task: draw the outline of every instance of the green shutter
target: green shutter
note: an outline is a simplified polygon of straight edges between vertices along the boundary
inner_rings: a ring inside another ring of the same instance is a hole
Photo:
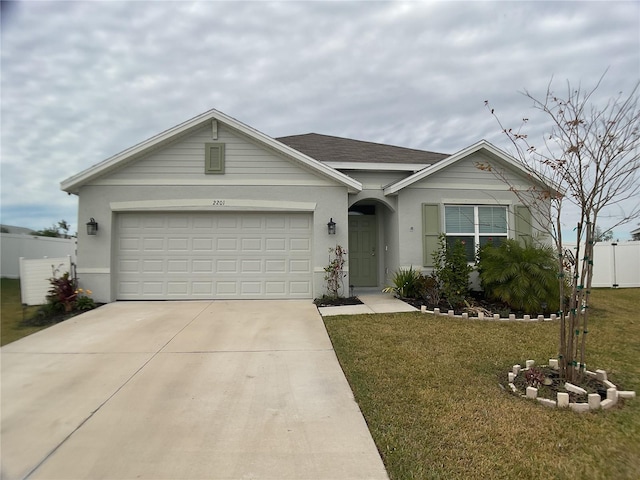
[[[532,237],[532,220],[531,213],[528,207],[521,205],[515,205],[515,237],[519,242],[522,245],[531,241]]]
[[[423,240],[423,265],[427,267],[432,267],[433,265],[432,253],[438,249],[438,237],[440,233],[440,208],[438,204],[422,204],[422,218]]]
[[[223,143],[205,143],[205,174],[224,174],[224,153],[225,151]]]

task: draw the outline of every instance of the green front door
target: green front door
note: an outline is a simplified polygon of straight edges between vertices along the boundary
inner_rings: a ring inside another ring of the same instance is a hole
[[[376,223],[376,217],[373,215],[349,215],[349,248],[348,252],[349,264],[350,284],[357,287],[374,286],[378,286],[377,276],[378,266],[377,232]]]

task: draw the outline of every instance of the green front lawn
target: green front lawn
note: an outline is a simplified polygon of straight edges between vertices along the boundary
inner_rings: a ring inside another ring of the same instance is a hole
[[[47,327],[45,326],[22,326],[23,318],[30,318],[39,307],[27,307],[24,311],[21,304],[20,287],[20,279],[0,278],[0,316],[1,320],[0,333],[0,345],[4,345],[19,339],[30,334]]]
[[[503,322],[458,320],[417,313],[328,317],[324,319],[334,347],[392,480],[407,479],[540,479],[640,479],[640,398],[625,401],[623,408],[584,414],[550,408],[516,397],[500,389],[499,380],[512,365],[533,358],[538,365],[546,362],[556,354],[558,325],[554,322]],[[598,289],[593,294],[592,320],[589,329],[587,365],[589,369],[603,368],[621,389],[640,391],[640,289]]]

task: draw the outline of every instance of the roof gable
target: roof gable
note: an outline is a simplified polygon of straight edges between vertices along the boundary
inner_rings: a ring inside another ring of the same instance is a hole
[[[215,121],[220,122],[245,135],[254,141],[285,156],[290,159],[306,167],[313,172],[333,180],[340,184],[345,186],[352,192],[359,192],[363,188],[360,183],[348,176],[278,141],[219,111],[212,109],[123,151],[61,182],[61,189],[70,193],[78,193],[80,187],[90,181],[111,172],[148,153],[197,130],[210,123],[212,130],[217,129]]]
[[[485,140],[482,140],[466,148],[433,165],[431,165],[407,177],[384,188],[384,195],[390,195],[395,194],[404,188],[414,184],[419,181],[429,177],[440,171],[457,163],[477,152],[481,152],[487,155],[488,157],[506,165],[523,176],[530,178],[530,174],[509,155]],[[544,186],[549,187],[549,185]]]

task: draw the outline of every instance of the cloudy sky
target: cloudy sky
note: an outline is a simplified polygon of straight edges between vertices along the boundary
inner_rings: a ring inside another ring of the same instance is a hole
[[[158,133],[213,107],[273,137],[313,132],[448,153],[453,153],[483,138],[508,151],[508,145],[483,103],[489,100],[505,125],[517,125],[523,116],[531,116],[531,103],[519,93],[524,89],[541,98],[552,76],[554,89],[563,91],[567,80],[591,88],[608,67],[608,71],[596,97],[604,99],[631,90],[640,77],[640,1],[584,2],[312,2],[28,1],[2,2],[1,49],[1,223],[42,229],[65,218],[77,230],[77,198],[59,190],[61,180]],[[637,225],[632,224],[614,231],[621,240]],[[531,125],[531,135],[542,135],[548,124]]]

